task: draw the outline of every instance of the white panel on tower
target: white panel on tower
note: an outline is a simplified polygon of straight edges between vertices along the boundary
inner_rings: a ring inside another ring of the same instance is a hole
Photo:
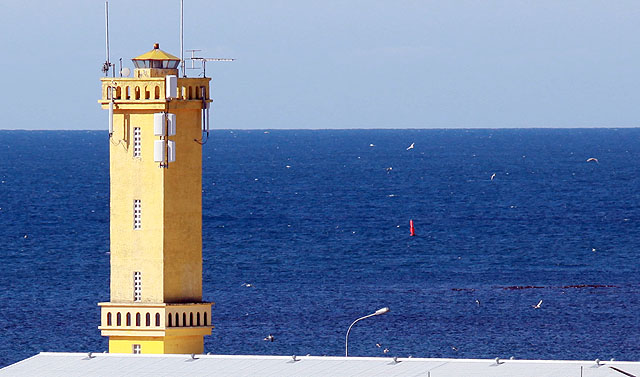
[[[166,78],[165,86],[166,90],[166,98],[169,99],[174,99],[178,97],[177,94],[177,76],[175,75],[167,75]]]
[[[167,128],[168,126],[168,136],[174,136],[176,133],[176,115],[174,114],[168,113],[167,115],[168,123]]]
[[[167,162],[174,162],[175,160],[176,155],[175,148],[175,141],[168,140],[168,155]]]
[[[165,124],[165,114],[163,113],[154,113],[154,135],[157,136],[165,136],[164,126]]]
[[[164,162],[165,158],[165,145],[164,140],[155,140],[154,143],[154,161],[157,162]]]
[[[109,104],[109,118],[108,123],[109,135],[111,136],[113,133],[113,109],[114,111],[113,104],[114,104],[113,101],[110,101]]]

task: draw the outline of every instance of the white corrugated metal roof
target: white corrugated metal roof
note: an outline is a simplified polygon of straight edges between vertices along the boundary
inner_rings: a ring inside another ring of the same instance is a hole
[[[91,355],[79,353],[52,353],[44,352],[0,370],[0,376],[119,376],[123,375],[138,376],[218,376],[241,377],[247,376],[276,377],[300,376],[373,377],[412,377],[416,376],[439,377],[487,376],[498,377],[592,377],[609,376],[613,377],[640,376],[640,362],[627,362],[609,361],[598,364],[594,361],[520,360],[502,360],[462,359],[399,358],[395,361],[391,358],[331,357],[305,356],[296,358],[281,356],[197,355],[194,360],[188,355],[152,355],[112,354],[100,353]]]

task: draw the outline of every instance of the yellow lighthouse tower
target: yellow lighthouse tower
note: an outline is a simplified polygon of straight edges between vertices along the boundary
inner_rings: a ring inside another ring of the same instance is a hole
[[[110,302],[101,302],[101,334],[109,337],[109,353],[203,353],[203,336],[211,334],[211,303],[202,301],[202,212],[201,208],[202,146],[200,142],[209,103],[209,78],[195,78],[177,77],[180,59],[159,49],[158,43],[153,50],[133,59],[135,67],[132,77],[102,77],[102,109],[109,109],[110,125]]]

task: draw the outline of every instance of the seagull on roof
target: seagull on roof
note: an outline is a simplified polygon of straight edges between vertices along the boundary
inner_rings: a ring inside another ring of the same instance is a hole
[[[588,162],[594,162],[599,163],[598,159],[596,158],[590,157],[592,158],[589,158],[585,161]]]
[[[543,300],[540,300],[536,305],[532,305],[532,306],[534,309],[538,309],[541,308],[541,307]]]
[[[416,143],[412,143],[409,147],[408,146],[406,150],[409,150],[414,148],[414,144]]]

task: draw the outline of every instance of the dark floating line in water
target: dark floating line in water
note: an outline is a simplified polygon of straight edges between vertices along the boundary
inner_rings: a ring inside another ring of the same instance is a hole
[[[571,285],[560,287],[563,288],[617,288],[620,286],[612,285],[611,285],[591,284],[583,284],[579,285]]]
[[[537,289],[550,288],[552,287],[538,286],[510,286],[506,287],[500,287],[501,289],[506,290],[516,290],[533,289]]]
[[[537,289],[565,289],[596,288],[620,288],[616,285],[602,284],[574,284],[576,285],[554,286],[535,286],[531,285],[525,286],[511,286],[495,287],[504,290],[514,290]],[[474,292],[477,290],[474,288],[451,288],[451,291],[462,292]]]
[[[500,287],[504,290],[518,290],[529,289],[558,288],[563,289],[576,288],[619,288],[615,285],[593,284],[577,284],[577,285],[553,286],[516,286]]]

